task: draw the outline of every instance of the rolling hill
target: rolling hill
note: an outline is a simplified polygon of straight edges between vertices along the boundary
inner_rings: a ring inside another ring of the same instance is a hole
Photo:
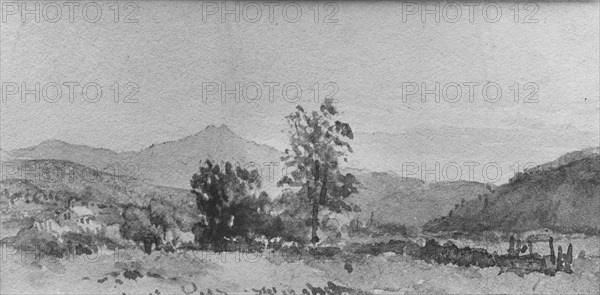
[[[45,167],[47,171],[60,171],[61,176],[43,174],[46,179],[59,178],[61,180],[31,182],[44,189],[51,190],[63,189],[81,193],[88,187],[92,188],[96,195],[120,199],[133,196],[139,198],[156,190],[162,195],[177,195],[179,200],[188,194],[190,176],[196,171],[201,160],[208,158],[219,161],[229,160],[243,164],[250,161],[258,163],[278,162],[281,154],[278,150],[239,137],[229,130],[224,124],[219,127],[210,126],[198,133],[175,141],[152,145],[148,148],[140,151],[119,153],[105,149],[70,144],[62,141],[46,141],[37,146],[10,151],[11,162],[21,165],[20,171],[14,175],[5,172],[1,179],[14,178],[30,178],[34,176],[21,173],[25,166]],[[361,189],[350,201],[362,207],[361,218],[364,221],[370,217],[371,212],[376,212],[373,219],[385,223],[396,223],[414,226],[420,226],[430,219],[441,216],[447,212],[462,199],[470,200],[489,191],[484,184],[466,181],[433,183],[429,184],[413,178],[403,178],[394,172],[373,172],[366,170],[346,168],[344,172],[355,174],[361,183]],[[263,179],[263,187],[273,198],[282,190],[276,187],[276,181],[281,177],[279,168],[270,180],[268,167],[261,164]]]
[[[426,183],[420,180],[412,178],[404,178],[392,172],[372,172],[354,169],[344,171],[355,174],[360,183],[359,193],[350,197],[349,201],[361,208],[359,215],[362,222],[366,222],[374,211],[373,220],[382,223],[393,223],[419,227],[429,220],[444,215],[463,199],[468,200],[476,199],[480,195],[490,192],[490,186],[481,183],[464,181],[450,182]]]
[[[430,221],[424,226],[427,231],[459,231],[474,232],[484,230],[499,230],[507,232],[518,232],[546,228],[566,233],[575,232],[596,234],[600,233],[600,168],[600,155],[596,153],[597,149],[588,149],[563,156],[557,160],[526,171],[517,175],[507,184],[500,186],[493,192],[458,206],[447,216]]]
[[[12,172],[8,173],[3,169],[0,173],[0,190],[6,190],[10,196],[18,193],[25,194],[33,194],[39,191],[59,191],[79,195],[86,193],[91,194],[94,200],[104,203],[115,202],[119,203],[140,202],[157,195],[172,201],[179,205],[195,205],[195,199],[188,190],[154,185],[142,182],[136,179],[120,175],[115,175],[100,171],[70,161],[48,159],[42,160],[21,160],[13,159],[10,163],[17,173]]]
[[[577,160],[595,156],[596,155],[600,154],[600,147],[592,147],[585,149],[571,152],[564,155],[553,161],[545,163],[541,165],[526,170],[526,172],[532,172],[549,170],[555,168],[557,168],[561,166]]]
[[[524,230],[542,227],[559,228],[565,230],[585,231],[594,230],[585,224],[590,221],[600,221],[592,212],[599,209],[598,193],[598,147],[567,154],[554,161],[529,169],[513,178],[510,182],[499,187],[470,181],[442,182],[427,183],[417,179],[403,177],[395,172],[374,172],[362,169],[345,168],[345,172],[354,173],[362,184],[359,193],[351,197],[351,202],[361,207],[360,218],[365,222],[374,211],[374,219],[383,223],[396,223],[419,227],[425,225],[428,230],[468,230],[483,229]],[[100,175],[100,180],[90,184],[78,181],[68,184],[68,189],[80,192],[90,185],[99,195],[114,196],[138,196],[154,192],[187,198],[189,191],[189,178],[196,172],[201,161],[207,158],[217,162],[230,161],[242,165],[252,162],[260,164],[249,168],[260,168],[263,178],[263,189],[273,197],[277,196],[282,189],[276,187],[276,182],[282,175],[281,169],[275,169],[275,174],[264,164],[268,162],[280,163],[281,152],[269,146],[259,144],[239,137],[224,125],[217,127],[212,125],[197,133],[178,140],[153,145],[143,150],[118,153],[110,150],[66,143],[61,141],[46,141],[37,146],[2,153],[3,158],[14,162],[57,167],[72,167],[84,177],[91,175]],[[45,182],[44,187],[61,187],[61,183]],[[6,179],[8,172],[3,170],[2,180]],[[451,211],[452,216],[438,218]],[[8,175],[19,179],[20,175]]]

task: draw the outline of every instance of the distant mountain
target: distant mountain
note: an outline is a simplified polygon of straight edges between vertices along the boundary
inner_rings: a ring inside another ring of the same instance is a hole
[[[549,161],[558,155],[574,150],[573,146],[589,146],[588,142],[598,142],[598,135],[580,131],[575,128],[560,128],[555,131],[561,135],[541,134],[535,136],[518,129],[505,130],[490,128],[456,128],[441,126],[437,128],[426,127],[407,129],[404,133],[392,134],[383,132],[369,133],[355,132],[355,139],[351,142],[354,152],[349,157],[349,166],[376,171],[393,171],[399,174],[431,182],[446,182],[458,180],[484,182],[494,180],[496,185],[507,182],[517,171]],[[189,189],[189,178],[197,169],[200,161],[209,158],[218,162],[229,160],[245,165],[251,162],[257,163],[262,172],[264,189],[271,195],[277,191],[275,183],[282,175],[281,152],[273,147],[241,138],[224,125],[218,127],[210,125],[204,130],[179,140],[155,144],[139,151],[116,152],[106,149],[72,144],[57,140],[45,141],[36,146],[9,151],[11,156],[22,158],[67,160],[114,174],[130,175],[156,184]],[[485,164],[491,164],[502,169],[496,179],[495,166],[488,170],[489,179],[483,179]],[[276,162],[280,164],[271,176],[266,162]],[[455,173],[456,167],[460,168],[458,179]],[[435,175],[426,171],[436,170]],[[474,168],[468,167],[474,162]]]
[[[454,173],[456,166],[460,167],[460,181],[492,182],[497,185],[507,182],[517,171],[522,172],[524,168],[536,166],[555,159],[559,156],[571,151],[597,145],[600,139],[597,132],[584,132],[569,126],[562,126],[550,130],[546,129],[536,132],[523,128],[502,129],[484,126],[459,128],[440,125],[439,127],[426,127],[408,128],[402,133],[376,132],[372,133],[356,132],[352,145],[355,152],[349,157],[354,166],[374,171],[394,171],[401,175],[434,182],[458,180]],[[424,174],[425,170],[429,171],[437,169],[436,176],[432,173]],[[444,166],[449,166],[448,173],[444,174]],[[497,176],[495,167],[499,167],[501,173]],[[484,168],[486,164],[490,167],[486,174]],[[468,165],[473,165],[472,175]]]
[[[20,158],[39,159],[53,159],[70,161],[112,174],[129,176],[137,178],[153,184],[186,189],[190,187],[189,181],[203,160],[210,159],[218,163],[230,161],[248,169],[260,169],[263,176],[263,188],[271,193],[280,177],[282,165],[278,166],[273,176],[268,173],[274,173],[265,163],[275,162],[279,164],[281,152],[271,147],[246,140],[236,135],[225,125],[218,127],[211,125],[202,131],[179,140],[155,144],[143,150],[118,153],[110,150],[79,145],[75,145],[60,141],[45,141],[37,146],[10,151],[11,156]]]
[[[519,232],[543,228],[547,228],[562,232],[576,232],[600,234],[600,171],[600,156],[595,148],[567,154],[556,160],[519,174],[508,183],[497,188],[494,192],[459,205],[447,216],[433,220],[425,225],[425,229],[431,231],[458,231],[477,232],[483,230],[500,230],[508,232]]]
[[[360,206],[361,210],[359,215],[362,222],[367,222],[374,211],[373,220],[382,223],[393,223],[419,227],[429,220],[444,215],[463,199],[468,200],[476,199],[480,195],[490,192],[491,186],[480,183],[463,181],[453,182],[428,183],[412,178],[404,178],[392,172],[371,172],[363,170],[347,169],[343,172],[355,174],[360,183],[359,194],[350,197],[349,201]]]
[[[111,150],[99,148],[94,148],[83,145],[76,145],[58,140],[48,140],[40,143],[39,145],[10,151],[10,155],[17,158],[38,159],[47,159],[64,160],[82,164],[96,164],[96,165],[112,163],[119,161],[119,154]]]

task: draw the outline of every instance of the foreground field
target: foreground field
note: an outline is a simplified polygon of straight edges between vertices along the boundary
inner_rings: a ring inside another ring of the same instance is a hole
[[[160,294],[258,294],[267,289],[276,294],[292,293],[301,294],[304,288],[327,286],[328,282],[351,288],[357,292],[361,291],[377,294],[454,294],[458,293],[481,294],[499,293],[520,294],[599,294],[600,259],[596,256],[575,259],[573,266],[574,274],[557,273],[554,277],[533,273],[521,278],[512,273],[498,275],[499,269],[495,267],[483,269],[431,264],[405,256],[388,253],[377,256],[351,256],[343,254],[330,259],[318,259],[308,256],[287,262],[280,252],[262,254],[218,253],[193,251],[169,254],[156,252],[148,256],[139,251],[115,253],[104,249],[102,256],[76,257],[72,259],[53,260],[49,259],[34,260],[32,256],[4,251],[1,269],[1,294],[25,293],[36,294]],[[128,280],[133,269],[144,276]]]

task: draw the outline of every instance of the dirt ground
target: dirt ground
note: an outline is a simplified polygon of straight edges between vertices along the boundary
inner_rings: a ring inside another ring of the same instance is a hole
[[[499,268],[458,267],[451,265],[433,265],[404,256],[387,253],[383,255],[362,257],[358,262],[341,259],[319,260],[310,258],[288,263],[277,253],[269,254],[216,253],[195,251],[168,254],[156,252],[148,256],[139,251],[124,251],[114,252],[104,249],[101,256],[78,257],[59,260],[46,259],[35,260],[31,254],[16,253],[9,248],[4,247],[2,255],[0,294],[26,293],[33,294],[196,294],[258,294],[263,287],[277,290],[279,295],[292,290],[299,295],[308,284],[322,288],[330,281],[336,284],[376,294],[488,294],[493,293],[522,294],[600,294],[600,258],[596,256],[575,260],[573,266],[574,274],[558,273],[554,278],[537,273],[527,274],[523,279],[512,273],[498,275]],[[134,280],[126,278],[124,272],[127,266],[135,265],[143,276]],[[347,264],[352,266],[350,273]]]

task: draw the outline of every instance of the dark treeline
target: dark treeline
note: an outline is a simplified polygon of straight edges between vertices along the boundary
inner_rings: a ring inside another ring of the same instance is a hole
[[[460,248],[451,242],[441,245],[433,239],[427,241],[426,245],[421,250],[419,256],[420,258],[430,262],[436,262],[442,264],[452,263],[461,266],[466,266],[491,267],[496,266],[501,268],[500,274],[507,272],[513,272],[520,276],[533,272],[538,272],[553,276],[560,271],[572,274],[571,265],[573,261],[573,251],[571,243],[568,247],[567,253],[562,253],[562,247],[558,246],[558,255],[556,255],[552,238],[549,239],[550,255],[543,256],[533,252],[531,242],[521,247],[519,240],[517,246],[515,250],[515,238],[511,235],[509,245],[508,254],[504,255],[491,254],[483,249],[472,249],[469,247]],[[526,252],[529,248],[529,254],[525,255],[519,255]]]

